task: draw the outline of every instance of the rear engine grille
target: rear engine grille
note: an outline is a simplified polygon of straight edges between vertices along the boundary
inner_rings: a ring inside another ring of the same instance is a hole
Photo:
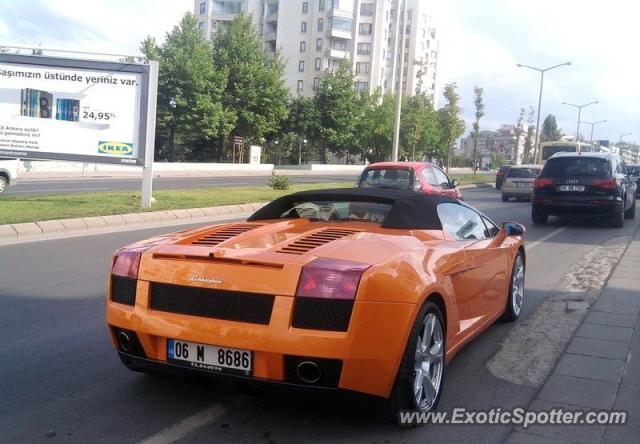
[[[135,304],[137,280],[111,275],[111,301],[132,306],[136,305]]]
[[[270,321],[275,295],[239,292],[155,283],[151,283],[150,290],[150,308],[159,311],[211,318],[234,321],[268,325]]]
[[[354,305],[354,300],[345,300],[325,299],[297,297],[295,301],[292,326],[298,328],[318,330],[337,331],[347,331]]]
[[[344,229],[335,229],[332,228],[319,231],[303,237],[285,246],[278,250],[279,253],[302,255],[307,252],[322,245],[359,232],[358,230]]]
[[[214,246],[219,244],[234,237],[259,227],[264,224],[235,224],[233,225],[224,227],[206,235],[192,242],[192,245],[197,245]]]

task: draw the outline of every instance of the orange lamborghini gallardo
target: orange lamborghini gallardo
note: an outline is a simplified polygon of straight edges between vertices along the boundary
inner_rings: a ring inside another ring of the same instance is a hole
[[[436,407],[442,391],[446,363],[468,342],[500,318],[512,321],[519,316],[524,300],[525,263],[524,228],[515,222],[498,226],[476,209],[450,197],[387,189],[338,189],[301,192],[284,196],[264,206],[244,222],[220,224],[157,237],[119,249],[113,256],[108,288],[107,319],[113,343],[125,367],[139,371],[173,370],[217,374],[227,377],[359,392],[380,397],[386,413],[393,415],[402,410],[430,411]]]

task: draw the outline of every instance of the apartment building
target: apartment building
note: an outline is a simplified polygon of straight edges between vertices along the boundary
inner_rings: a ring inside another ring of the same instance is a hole
[[[522,162],[525,147],[526,133],[523,132],[518,139],[516,136],[516,130],[515,125],[503,125],[497,130],[482,130],[478,132],[477,147],[477,151],[478,159],[485,158],[490,159],[492,154],[499,154],[509,161],[519,164]],[[472,157],[474,148],[473,139],[473,135],[469,134],[464,140],[461,146],[466,157]],[[515,159],[516,146],[518,153],[517,159]],[[483,161],[482,165],[486,164]]]
[[[372,91],[380,87],[385,92],[395,93],[402,83],[403,94],[414,94],[418,87],[435,101],[438,46],[436,31],[428,11],[428,2],[422,0],[199,0],[194,0],[194,13],[204,34],[209,37],[243,11],[252,15],[268,53],[278,51],[286,61],[285,80],[292,92],[310,97],[321,80],[322,73],[347,59],[351,62],[355,78],[355,87],[361,91]],[[400,50],[404,46],[404,68],[400,76]],[[406,1],[406,21],[403,13]]]

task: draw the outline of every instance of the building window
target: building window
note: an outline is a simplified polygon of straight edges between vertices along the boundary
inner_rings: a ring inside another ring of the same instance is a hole
[[[322,64],[322,59],[320,58],[316,58],[315,61],[315,70],[320,72]]]
[[[318,89],[320,86],[320,79],[321,78],[315,77],[313,82],[314,88],[314,89]]]
[[[277,3],[271,3],[267,5],[267,11],[269,15],[278,13],[278,8],[279,4]]]
[[[307,31],[307,22],[301,22],[301,33],[306,33]]]
[[[363,55],[369,55],[371,51],[371,44],[369,43],[358,43],[357,52],[358,54]]]
[[[363,92],[367,91],[369,87],[369,83],[368,82],[358,81],[356,82],[355,83],[355,89],[359,92]]]
[[[301,41],[300,44],[300,52],[306,52],[306,41]]]
[[[351,33],[352,29],[352,20],[338,17],[332,17],[331,20],[331,29],[334,29],[340,31]]]
[[[317,24],[317,28],[318,32],[322,32],[323,30],[324,21],[323,18],[319,18]]]
[[[298,68],[299,72],[304,72],[305,66],[305,62],[303,61],[299,61],[299,66]]]
[[[374,3],[362,3],[360,8],[360,12],[361,16],[373,16],[375,11],[375,7]]]
[[[201,30],[203,30],[205,26],[205,24],[202,20],[200,23],[199,21],[198,28]]]
[[[302,13],[304,14],[308,13],[308,9],[309,3],[307,2],[303,2],[302,7]]]
[[[370,23],[361,23],[359,26],[359,34],[364,35],[371,35],[372,33],[372,24]]]
[[[323,12],[325,7],[325,0],[319,0],[319,12]]]
[[[347,48],[347,44],[345,40],[333,40],[333,48],[335,49],[342,50],[346,50]]]
[[[224,1],[213,1],[211,8],[212,13],[217,14],[239,14],[242,9],[242,2]],[[277,2],[276,5],[276,13],[277,11]]]
[[[316,43],[316,50],[322,50],[323,43],[322,38],[317,38]]]
[[[200,9],[200,14],[204,14],[206,10],[206,2],[201,2],[199,8],[200,8],[199,11]]]
[[[356,74],[367,74],[369,73],[370,63],[366,62],[357,62],[356,65]]]
[[[407,35],[411,34],[411,25],[407,25],[406,27],[406,31],[405,31]]]
[[[302,93],[303,91],[303,80],[298,80],[297,83],[297,91],[298,93]]]

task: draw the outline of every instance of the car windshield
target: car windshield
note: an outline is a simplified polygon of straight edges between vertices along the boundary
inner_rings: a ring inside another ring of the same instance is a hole
[[[571,157],[567,158],[558,158],[547,161],[542,173],[542,177],[565,177],[588,176],[608,176],[610,173],[609,163],[606,159],[593,157]]]
[[[534,178],[540,174],[540,169],[536,168],[511,168],[508,173],[506,177],[511,178]]]
[[[383,169],[377,168],[366,170],[362,175],[360,181],[359,186],[363,188],[381,188],[404,189],[412,189],[412,179],[411,171],[408,169]]]
[[[292,207],[281,214],[280,218],[284,219],[297,218],[302,218],[314,221],[348,221],[369,222],[382,224],[392,207],[390,204],[371,202],[345,201],[304,201],[300,202],[296,202]]]

